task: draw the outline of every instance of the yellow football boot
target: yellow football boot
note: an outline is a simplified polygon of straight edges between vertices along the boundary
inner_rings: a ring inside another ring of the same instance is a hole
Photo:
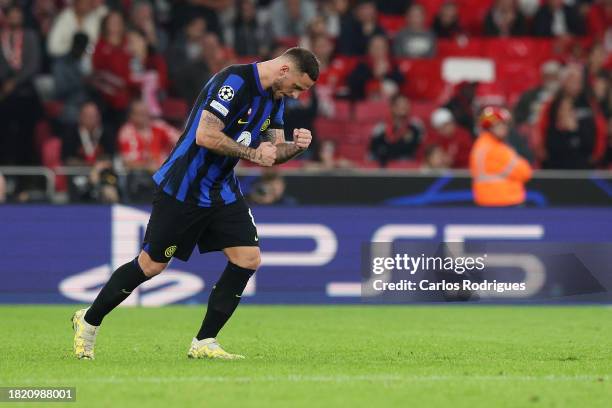
[[[94,353],[95,341],[99,326],[95,326],[91,325],[84,320],[84,316],[87,309],[82,309],[75,312],[71,319],[74,332],[74,340],[73,347],[74,355],[79,359],[94,360]]]
[[[228,353],[221,347],[215,338],[208,338],[200,340],[193,338],[188,354],[188,358],[205,359],[222,359],[229,360],[244,359],[245,357],[241,355]]]

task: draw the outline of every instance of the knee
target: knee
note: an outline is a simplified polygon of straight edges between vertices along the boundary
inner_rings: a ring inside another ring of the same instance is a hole
[[[248,269],[256,270],[260,266],[261,262],[261,257],[260,253],[259,248],[255,248],[254,250],[242,251],[239,253],[233,254],[230,256],[228,256],[230,262],[234,264],[243,268]]]
[[[149,255],[145,251],[141,251],[141,252],[138,258],[138,262],[143,272],[147,277],[151,278],[161,273],[166,267],[168,263],[161,263],[153,261]]]

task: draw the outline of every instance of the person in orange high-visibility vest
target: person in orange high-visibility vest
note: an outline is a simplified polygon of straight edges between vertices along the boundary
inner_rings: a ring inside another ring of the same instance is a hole
[[[532,177],[532,170],[527,160],[518,155],[514,149],[504,142],[509,133],[511,116],[508,110],[497,107],[486,107],[482,112],[479,120],[479,124],[482,131],[474,144],[470,154],[470,169],[473,181],[472,186],[474,201],[478,206],[514,206],[523,204],[526,198],[525,183]]]

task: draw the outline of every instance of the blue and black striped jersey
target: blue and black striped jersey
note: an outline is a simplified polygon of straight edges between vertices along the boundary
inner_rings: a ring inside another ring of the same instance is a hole
[[[224,205],[234,202],[243,196],[240,187],[233,170],[239,159],[220,155],[196,144],[196,131],[203,111],[207,110],[219,118],[225,125],[223,132],[238,143],[255,148],[260,145],[260,135],[269,128],[283,129],[284,99],[274,100],[271,90],[264,90],[261,85],[256,64],[228,66],[211,78],[201,91],[190,113],[183,133],[170,155],[153,177],[158,186],[165,192],[183,202],[189,202],[205,207]]]

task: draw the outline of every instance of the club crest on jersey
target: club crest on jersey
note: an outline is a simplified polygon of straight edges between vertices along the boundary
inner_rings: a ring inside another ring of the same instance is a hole
[[[270,118],[268,117],[265,121],[260,129],[261,132],[265,131],[269,126],[271,122]]]
[[[245,146],[250,146],[251,142],[251,133],[248,131],[243,131],[240,135],[236,141],[236,142]]]
[[[225,101],[230,101],[233,99],[234,95],[234,90],[231,86],[227,85],[224,85],[226,86],[221,87],[218,93],[219,98]]]

